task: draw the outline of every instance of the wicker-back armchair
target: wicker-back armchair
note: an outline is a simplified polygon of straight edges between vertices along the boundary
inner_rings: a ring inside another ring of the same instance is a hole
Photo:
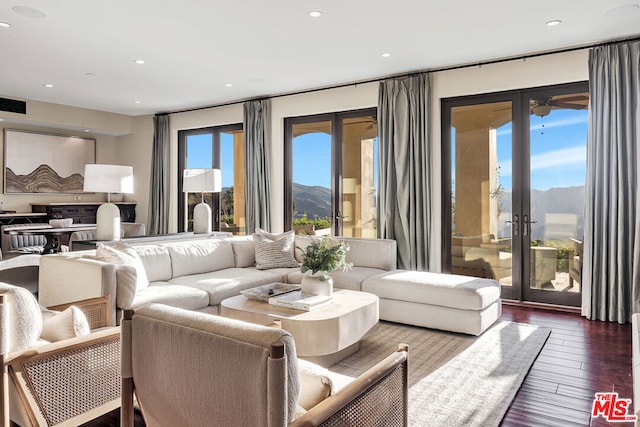
[[[108,322],[107,299],[79,302],[74,305],[86,312],[89,326],[101,328],[86,335],[43,344],[38,329],[42,330],[42,319],[35,319],[31,322],[28,316],[42,315],[33,295],[24,289],[0,283],[0,361],[2,365],[2,377],[0,419],[3,427],[7,427],[13,422],[23,427],[38,426],[78,425],[118,408],[120,403],[120,330],[116,327],[102,328]]]
[[[284,330],[156,304],[150,304],[135,311],[125,310],[122,326],[122,361],[123,393],[121,427],[133,426],[133,401],[134,391],[147,427],[177,425],[183,427],[209,425],[226,426],[257,425],[270,426],[381,426],[390,427],[407,425],[407,349],[405,345],[336,393],[318,398],[318,391],[312,393],[316,399],[310,400],[309,389],[318,388],[317,378],[330,378],[330,372],[313,377],[306,375],[324,369],[297,359],[293,337]]]

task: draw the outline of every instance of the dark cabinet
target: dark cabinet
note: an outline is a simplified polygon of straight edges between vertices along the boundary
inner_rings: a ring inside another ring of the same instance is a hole
[[[96,220],[96,213],[98,208],[102,203],[98,202],[96,203],[71,203],[67,204],[61,203],[32,204],[32,212],[37,213],[46,213],[49,220],[57,217],[68,218],[73,218],[73,223],[78,223],[95,224]],[[136,214],[135,212],[136,202],[118,202],[113,204],[119,207],[122,222],[135,222]]]

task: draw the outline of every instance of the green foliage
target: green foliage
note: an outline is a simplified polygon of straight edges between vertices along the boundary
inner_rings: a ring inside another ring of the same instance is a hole
[[[314,225],[316,229],[320,229],[331,228],[331,221],[327,218],[319,218],[309,219],[305,213],[302,217],[293,219],[293,226],[300,225]]]
[[[554,248],[556,249],[556,270],[559,272],[568,272],[568,262],[570,254],[570,248],[568,244],[564,241],[552,240],[545,240],[537,239],[531,241],[531,246],[542,246]]]
[[[311,271],[313,275],[321,271],[325,277],[331,272],[337,269],[348,269],[353,265],[346,262],[346,254],[349,249],[348,245],[331,237],[324,237],[323,239],[314,241],[303,251],[301,272]]]

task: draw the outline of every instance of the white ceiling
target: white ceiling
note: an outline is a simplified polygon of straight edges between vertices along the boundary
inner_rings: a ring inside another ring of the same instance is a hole
[[[261,96],[273,95],[410,72],[558,49],[635,36],[640,33],[640,1],[632,0],[287,0],[0,0],[0,20],[11,24],[10,28],[0,27],[0,97],[36,100],[132,115],[137,115],[207,106]],[[12,10],[16,5],[31,7],[47,14],[44,18],[29,17]],[[550,27],[544,24],[553,19],[562,19],[561,25]],[[311,18],[308,14],[312,10],[323,11],[321,18]],[[134,59],[144,59],[145,65],[135,65]],[[393,54],[388,59],[380,56],[385,52]]]

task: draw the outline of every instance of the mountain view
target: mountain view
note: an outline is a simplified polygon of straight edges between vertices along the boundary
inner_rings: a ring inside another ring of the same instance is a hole
[[[331,189],[319,186],[308,186],[293,182],[294,218],[300,218],[306,215],[308,219],[319,218],[324,218],[331,217]]]

